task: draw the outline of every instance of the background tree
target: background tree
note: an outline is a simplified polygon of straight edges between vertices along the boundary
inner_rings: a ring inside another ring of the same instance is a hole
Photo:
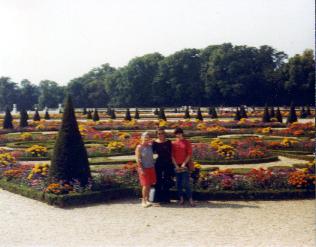
[[[56,82],[48,80],[44,80],[39,83],[39,96],[38,100],[40,109],[46,107],[44,106],[51,108],[57,108],[59,103],[63,102],[64,96],[64,88],[59,86]]]
[[[49,179],[52,181],[57,181],[62,180],[71,181],[78,180],[82,185],[86,185],[91,177],[87,153],[81,136],[79,130],[74,111],[71,99],[69,95],[66,100],[65,105],[61,126],[55,144],[50,168],[49,169]]]
[[[162,106],[159,110],[158,117],[159,120],[162,120],[167,121],[167,120],[164,109]]]
[[[13,104],[18,102],[17,101],[18,95],[18,91],[17,84],[11,81],[12,80],[8,77],[0,77],[0,109],[3,110],[7,108],[8,107],[12,107]]]
[[[19,109],[23,108],[27,110],[33,110],[35,105],[37,105],[40,92],[39,91],[39,87],[35,85],[32,84],[29,80],[25,79],[20,82],[19,94],[18,92],[19,98],[17,102],[16,102],[18,106]]]

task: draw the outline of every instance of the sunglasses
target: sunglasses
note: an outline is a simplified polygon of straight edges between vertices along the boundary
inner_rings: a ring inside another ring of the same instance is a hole
[[[166,133],[162,132],[158,132],[158,135],[164,135]]]

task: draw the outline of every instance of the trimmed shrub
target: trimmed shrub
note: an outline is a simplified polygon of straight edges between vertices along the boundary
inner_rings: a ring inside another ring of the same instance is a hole
[[[164,109],[162,106],[159,110],[158,117],[159,120],[162,120],[167,121],[167,119],[165,115]]]
[[[63,180],[67,181],[71,181],[78,180],[82,185],[86,185],[91,177],[89,165],[87,152],[85,148],[84,143],[80,134],[71,98],[69,95],[66,100],[65,105],[61,126],[55,143],[51,164],[49,171],[49,177],[50,181]]]
[[[87,114],[87,111],[85,107],[84,106],[82,114],[85,115]]]
[[[212,119],[214,119],[218,118],[217,111],[216,113],[216,108],[215,107],[211,107],[209,110],[209,114]]]
[[[40,117],[38,110],[36,109],[33,117],[33,121],[40,121],[41,118]]]
[[[279,107],[277,107],[276,116],[278,122],[282,123],[283,122],[283,118],[280,110]]]
[[[184,115],[184,119],[190,119],[191,118],[188,107],[186,107]]]
[[[92,120],[95,122],[100,120],[99,115],[97,109],[94,109]]]
[[[23,128],[28,126],[28,115],[26,110],[24,109],[23,108],[20,112],[20,127]]]
[[[50,118],[50,116],[48,110],[46,110],[45,113],[44,118],[45,120],[49,120]]]
[[[156,116],[157,116],[159,112],[157,107],[156,109],[155,107],[154,114]]]
[[[308,116],[304,106],[303,105],[301,109],[300,116],[302,118],[306,118]]]
[[[274,118],[275,117],[275,113],[274,108],[275,107],[271,106],[270,113],[270,118]]]
[[[238,107],[237,107],[235,115],[234,120],[239,121],[241,118],[240,111]]]
[[[136,107],[135,114],[134,118],[136,119],[140,119],[140,117],[138,109]]]
[[[245,110],[244,106],[240,106],[240,117],[243,118],[248,118],[246,110]]]
[[[310,106],[308,105],[306,110],[307,116],[312,116],[310,108]]]
[[[264,111],[262,119],[262,122],[271,122],[270,114],[268,108],[268,107],[266,104]]]
[[[127,121],[131,121],[132,120],[130,112],[130,109],[128,108],[127,107],[124,120]]]
[[[200,109],[201,108],[198,108],[197,113],[196,119],[201,120],[199,121],[203,121],[203,118],[202,113]]]
[[[10,109],[7,106],[5,113],[3,124],[3,129],[13,129],[13,127],[12,120],[13,120]]]
[[[292,123],[297,122],[297,117],[295,107],[293,103],[291,103],[290,111],[288,116],[287,121],[288,124]]]
[[[89,110],[87,113],[87,119],[90,120],[92,119],[92,112]]]
[[[116,110],[112,109],[110,115],[110,119],[116,119],[116,116],[115,111]]]

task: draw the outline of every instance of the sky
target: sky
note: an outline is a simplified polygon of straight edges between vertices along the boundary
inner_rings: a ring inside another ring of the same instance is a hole
[[[209,45],[220,44],[230,42],[234,45],[245,45],[258,47],[262,45],[268,45],[291,56],[302,52],[307,48],[314,49],[314,0],[135,0],[0,0],[0,76],[10,77],[14,82],[19,82],[25,78],[36,84],[45,79],[53,80],[62,85],[66,84],[72,79],[80,76],[92,69],[106,63],[117,68],[124,66],[133,58],[149,53],[158,52],[166,56],[185,48],[204,48]]]

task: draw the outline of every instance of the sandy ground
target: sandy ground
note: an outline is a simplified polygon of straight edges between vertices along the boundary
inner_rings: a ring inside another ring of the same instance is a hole
[[[138,200],[124,201],[118,201],[110,203],[70,209],[59,209],[24,197],[0,190],[0,246],[48,246],[53,247],[58,246],[75,247],[104,246],[171,246],[179,246],[183,247],[190,246],[232,246],[236,247],[255,246],[273,246],[284,247],[291,246],[296,247],[315,246],[315,200],[275,201],[221,201],[199,202],[196,208],[180,207],[174,203],[169,206],[161,207],[142,208]]]

